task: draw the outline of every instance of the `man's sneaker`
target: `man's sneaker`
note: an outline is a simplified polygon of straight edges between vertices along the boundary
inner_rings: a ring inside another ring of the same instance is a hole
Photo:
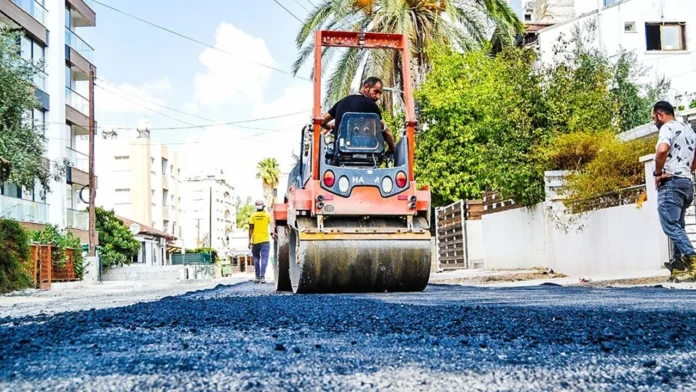
[[[258,277],[254,279],[254,283],[257,284],[261,281],[260,280]]]
[[[696,253],[695,255],[685,256],[682,259],[685,266],[685,271],[675,277],[673,281],[679,283],[696,282]]]
[[[261,277],[260,279],[260,283],[263,284],[267,283],[266,282],[265,277]]]

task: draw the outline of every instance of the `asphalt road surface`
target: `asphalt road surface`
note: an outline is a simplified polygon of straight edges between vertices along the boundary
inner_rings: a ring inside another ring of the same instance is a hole
[[[610,289],[547,287],[501,289],[432,285],[423,293],[352,295],[292,295],[275,293],[270,284],[262,286],[245,283],[122,307],[0,319],[0,390],[288,390],[292,391],[355,390],[502,390],[506,391],[569,390],[696,390],[696,292],[658,288]]]

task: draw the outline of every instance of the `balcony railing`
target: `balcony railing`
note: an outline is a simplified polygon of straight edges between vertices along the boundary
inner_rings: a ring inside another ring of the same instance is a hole
[[[34,74],[32,82],[34,85],[36,87],[44,92],[46,92],[46,84],[47,74],[41,71],[38,71],[38,72]]]
[[[72,167],[82,171],[86,173],[89,171],[89,155],[85,154],[71,148],[67,147],[66,149],[67,153],[67,159],[70,163]]]
[[[66,103],[73,108],[77,110],[86,116],[89,116],[89,101],[85,98],[68,87],[66,87]]]
[[[170,215],[169,206],[163,206],[162,211],[162,219],[165,221],[169,221],[170,219]]]
[[[46,16],[47,10],[38,2],[34,0],[13,0],[16,4],[44,26],[46,25]]]
[[[65,37],[66,41],[66,44],[77,52],[88,61],[94,65],[94,49],[83,40],[78,35],[68,28],[66,27]]]
[[[67,209],[67,227],[69,228],[76,229],[84,231],[89,231],[89,214],[85,211],[80,211],[71,209]]]
[[[42,224],[48,223],[48,207],[46,204],[29,201],[21,199],[4,196],[0,196],[0,218],[8,219],[23,222]]]

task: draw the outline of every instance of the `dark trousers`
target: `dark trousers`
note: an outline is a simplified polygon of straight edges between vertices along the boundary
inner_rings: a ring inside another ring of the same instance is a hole
[[[674,177],[669,180],[662,183],[658,189],[658,211],[661,224],[663,230],[672,243],[672,261],[678,261],[682,255],[689,256],[694,254],[694,248],[685,230],[685,216],[688,208],[693,204],[694,198],[694,186],[692,180],[687,178],[682,178]]]
[[[265,276],[266,268],[268,262],[270,246],[270,242],[265,242],[261,243],[252,245],[252,255],[254,259],[256,278],[261,278]]]

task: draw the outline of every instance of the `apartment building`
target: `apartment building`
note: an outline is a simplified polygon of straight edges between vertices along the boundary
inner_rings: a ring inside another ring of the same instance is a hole
[[[620,1],[604,0],[592,0],[594,7],[574,18],[543,29],[538,32],[538,42],[541,61],[548,63],[554,60],[554,47],[560,37],[570,38],[575,28],[594,31],[587,35],[585,44],[601,49],[611,56],[622,49],[633,51],[637,56],[637,61],[649,70],[640,81],[646,83],[653,83],[665,77],[671,84],[667,99],[676,107],[687,111],[690,106],[696,106],[696,57],[694,31],[696,31],[696,12],[684,12],[694,5],[693,0],[624,0]]]
[[[87,243],[88,239],[88,215],[85,211],[88,194],[88,131],[90,122],[89,111],[89,70],[97,71],[94,65],[94,49],[78,36],[81,29],[96,26],[96,16],[91,0],[0,0],[0,22],[23,32],[20,44],[22,57],[29,62],[45,61],[45,72],[34,79],[35,94],[42,107],[27,115],[44,131],[47,139],[45,157],[51,166],[69,161],[65,177],[51,184],[51,192],[43,197],[40,189],[21,189],[9,183],[2,184],[0,194],[0,216],[19,221],[31,229],[40,229],[46,224],[54,224],[71,231]]]
[[[167,233],[177,238],[181,237],[182,198],[181,193],[181,171],[178,153],[170,150],[167,146],[151,142],[149,130],[137,131],[137,136],[126,134],[122,136],[115,134],[97,139],[95,148],[97,152],[96,166],[101,178],[100,183],[100,193],[97,199],[97,204],[105,208],[114,210],[117,215]]]
[[[233,187],[226,182],[223,171],[220,170],[212,174],[201,174],[187,178],[184,184],[185,191],[183,196],[185,215],[184,246],[188,248],[207,246],[208,238],[212,238],[212,247],[222,255],[229,246],[228,238],[236,229],[236,211],[233,201]]]

